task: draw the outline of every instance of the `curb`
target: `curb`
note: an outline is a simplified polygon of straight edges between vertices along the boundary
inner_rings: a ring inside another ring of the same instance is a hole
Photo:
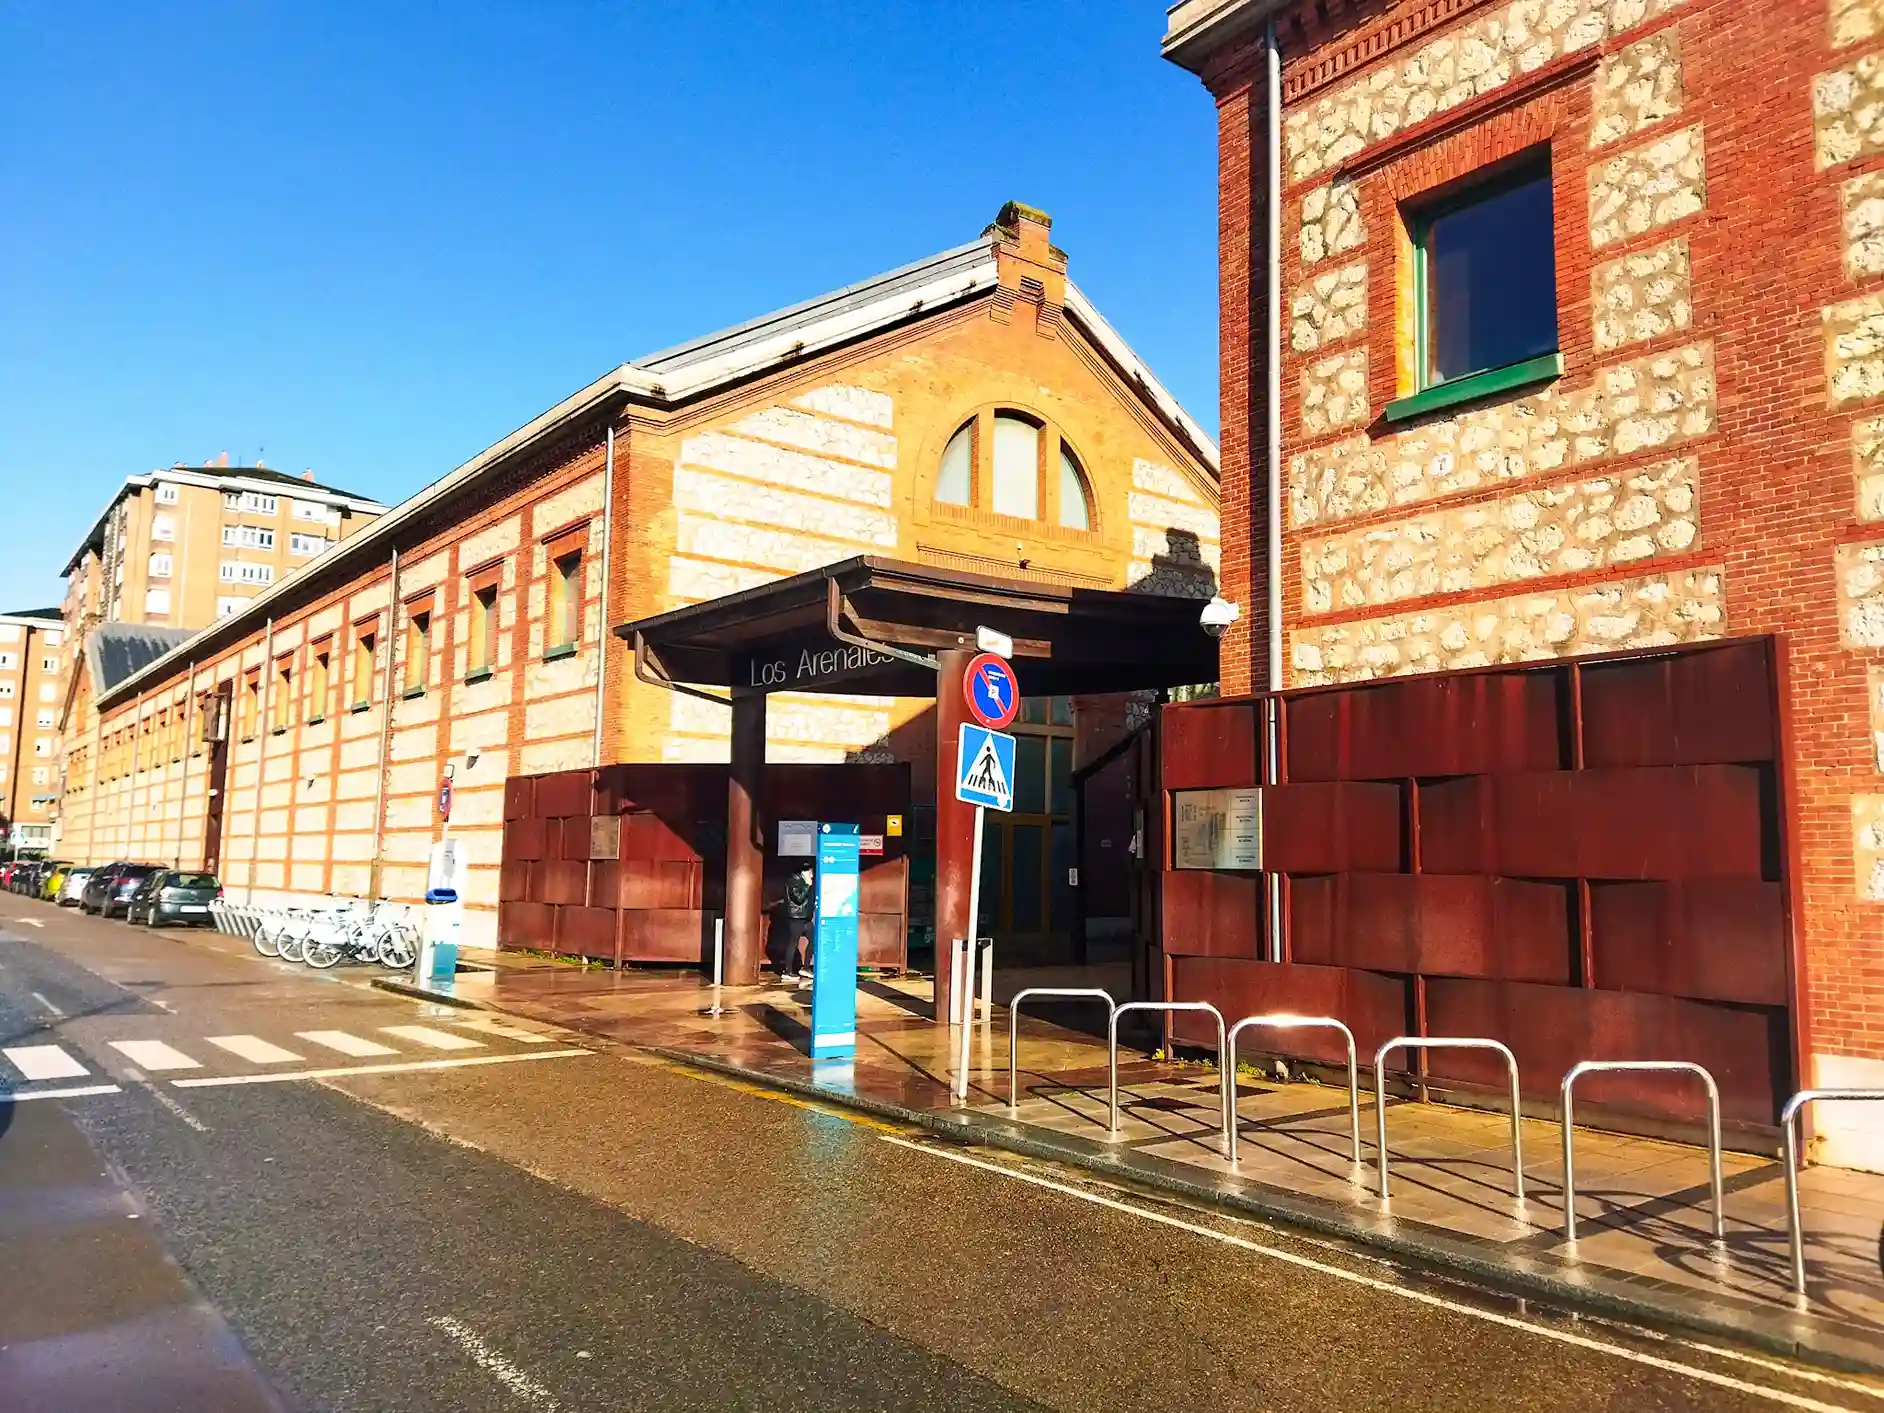
[[[1473,1284],[1506,1296],[1544,1300],[1551,1304],[1657,1330],[1706,1335],[1767,1353],[1845,1372],[1884,1374],[1884,1338],[1869,1341],[1816,1327],[1806,1318],[1755,1309],[1725,1310],[1678,1289],[1632,1277],[1579,1274],[1547,1258],[1530,1256],[1496,1259],[1445,1233],[1384,1217],[1358,1218],[1328,1203],[1267,1189],[1230,1189],[1198,1177],[1179,1163],[1134,1155],[1128,1160],[1108,1145],[1025,1126],[979,1113],[942,1113],[839,1090],[682,1049],[617,1040],[622,1046],[692,1068],[909,1125],[953,1142],[990,1147],[1034,1159],[1071,1165],[1104,1178],[1158,1191],[1230,1213],[1381,1251],[1404,1265],[1429,1274],[1468,1278]],[[530,1016],[471,999],[443,995],[402,979],[381,977],[369,984],[388,992],[467,1009]]]

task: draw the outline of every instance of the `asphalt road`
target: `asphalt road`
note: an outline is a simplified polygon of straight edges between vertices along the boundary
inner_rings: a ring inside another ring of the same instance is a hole
[[[245,955],[228,939],[151,934],[0,896],[0,1085],[106,1091],[0,1105],[0,1253],[8,1298],[0,1303],[0,1409],[83,1410],[321,1410],[916,1409],[1296,1410],[1879,1409],[1884,1391],[1854,1380],[1563,1318],[1409,1275],[1369,1256],[980,1150],[967,1150],[557,1033],[523,1039],[478,1029],[479,1020]],[[25,1081],[6,1053],[51,1045],[83,1074]],[[335,1054],[339,1036],[380,1046],[381,1055]],[[126,1380],[144,1360],[164,1377]]]

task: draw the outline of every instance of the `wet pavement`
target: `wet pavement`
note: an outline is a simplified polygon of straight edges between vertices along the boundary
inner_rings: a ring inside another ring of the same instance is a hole
[[[1502,1410],[1876,1408],[1879,1385],[1552,1314],[1403,1269],[1377,1256],[1047,1164],[941,1142],[923,1132],[593,1041],[597,1053],[538,1063],[521,1062],[186,1088],[125,1082],[117,1093],[39,1103],[70,1114],[289,1408],[399,1410],[907,1408]],[[194,1055],[183,1033],[262,1032],[285,1005],[354,1035],[415,1026],[476,1036],[470,1018],[291,971],[200,938],[177,944],[93,921],[49,922],[37,937],[5,920],[31,906],[0,898],[0,995],[65,1001],[42,984],[63,967],[96,965],[145,982],[139,1017]],[[94,1274],[74,1282],[101,1329],[113,1328],[112,1283]],[[105,1040],[70,1036],[56,1019],[47,1030],[88,1064]],[[0,1173],[20,1163],[11,1134],[0,1136]],[[191,984],[163,986],[171,947]]]

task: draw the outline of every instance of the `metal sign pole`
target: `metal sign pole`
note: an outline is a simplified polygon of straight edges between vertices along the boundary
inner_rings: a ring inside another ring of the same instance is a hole
[[[951,1008],[960,1008],[960,1042],[955,1082],[955,1099],[965,1102],[968,1092],[968,1079],[974,1023],[975,951],[978,928],[985,808],[977,804],[975,808],[968,929],[964,942],[960,984],[951,998]]]

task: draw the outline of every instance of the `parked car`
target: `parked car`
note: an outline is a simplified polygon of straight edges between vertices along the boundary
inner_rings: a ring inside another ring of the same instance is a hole
[[[95,870],[88,867],[74,867],[66,871],[55,900],[60,907],[76,906],[79,902],[84,888]]]
[[[56,901],[59,892],[69,867],[67,863],[57,862],[50,867],[45,877],[40,883],[36,896],[45,901]]]
[[[41,866],[41,860],[26,860],[17,864],[8,882],[9,891],[19,894],[25,894],[31,891],[36,872]]]
[[[125,907],[126,922],[134,924],[141,922],[147,925],[205,925],[213,922],[210,905],[222,897],[221,885],[213,874],[157,870],[144,879],[130,896]]]
[[[121,916],[131,896],[155,869],[153,865],[120,861],[107,866],[93,875],[81,896],[80,910],[106,917]]]

